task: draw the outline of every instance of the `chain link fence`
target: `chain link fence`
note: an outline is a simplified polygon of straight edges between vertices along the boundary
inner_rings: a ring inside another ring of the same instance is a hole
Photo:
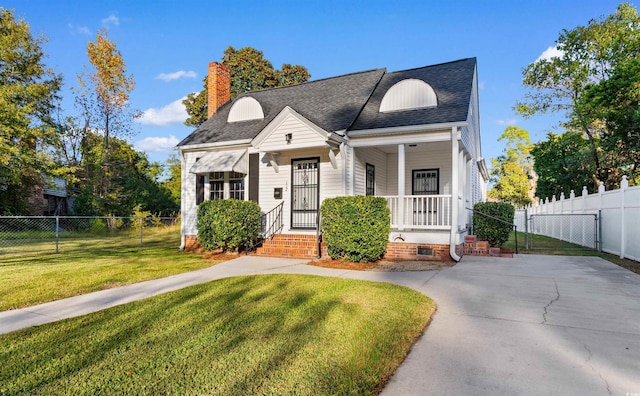
[[[67,216],[0,216],[0,260],[3,256],[12,255],[25,255],[37,253],[61,253],[80,250],[118,249],[140,247],[153,242],[158,235],[169,232],[176,232],[179,236],[179,217],[105,217]]]
[[[533,214],[528,217],[525,226],[525,243],[527,249],[545,249],[545,237],[560,240],[571,244],[564,247],[563,250],[577,250],[586,249],[601,250],[599,242],[599,230],[598,215],[594,214]]]

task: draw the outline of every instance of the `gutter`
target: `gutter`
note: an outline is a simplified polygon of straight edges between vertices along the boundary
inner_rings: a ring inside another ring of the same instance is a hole
[[[452,166],[452,213],[450,237],[450,245],[449,254],[454,261],[459,262],[461,258],[456,251],[456,246],[458,229],[459,191],[459,144],[460,134],[457,126],[451,126]]]

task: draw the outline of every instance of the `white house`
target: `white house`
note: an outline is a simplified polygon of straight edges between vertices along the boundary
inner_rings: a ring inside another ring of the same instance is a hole
[[[243,199],[257,202],[265,215],[265,230],[272,230],[258,254],[311,257],[318,254],[318,220],[320,204],[324,198],[348,195],[373,195],[386,197],[391,211],[391,228],[387,257],[409,259],[460,259],[465,235],[471,223],[471,212],[465,208],[485,199],[488,172],[481,154],[476,58],[469,58],[452,62],[395,72],[378,69],[334,77],[291,86],[246,93],[230,102],[229,72],[223,64],[209,63],[209,119],[178,145],[182,166],[182,248],[188,249],[197,244],[196,214],[198,204],[207,199]]]

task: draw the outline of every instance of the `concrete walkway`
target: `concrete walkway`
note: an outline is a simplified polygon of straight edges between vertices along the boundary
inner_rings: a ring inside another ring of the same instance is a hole
[[[432,322],[385,389],[382,395],[448,395],[579,394],[583,395],[640,394],[640,276],[598,258],[520,255],[513,259],[501,259],[465,256],[455,267],[437,271],[411,272],[366,272],[329,269],[304,265],[306,261],[246,256],[197,271],[88,294],[18,310],[0,312],[0,334],[88,313],[204,282],[239,275],[279,273],[310,274],[395,283],[415,289],[432,297],[438,303],[438,310]]]

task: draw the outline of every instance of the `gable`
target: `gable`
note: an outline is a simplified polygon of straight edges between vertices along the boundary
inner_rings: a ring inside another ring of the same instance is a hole
[[[252,141],[253,147],[262,151],[279,151],[312,147],[325,146],[331,134],[313,123],[298,113],[292,108],[287,106]]]

